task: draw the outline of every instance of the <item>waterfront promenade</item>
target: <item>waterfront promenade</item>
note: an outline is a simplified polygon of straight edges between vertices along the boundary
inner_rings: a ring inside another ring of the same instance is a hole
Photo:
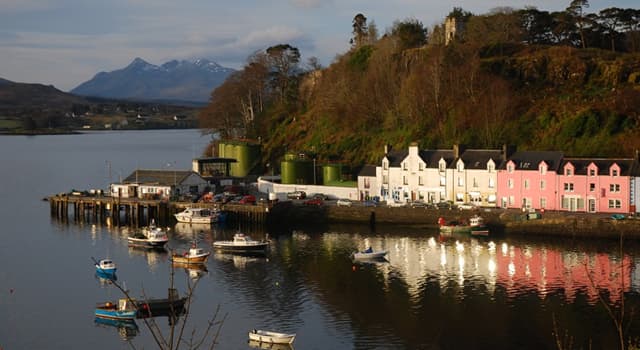
[[[616,220],[609,214],[594,214],[552,211],[538,212],[533,215],[512,209],[486,208],[475,210],[456,210],[377,206],[368,208],[357,204],[350,207],[340,207],[329,201],[320,206],[308,206],[299,201],[265,202],[252,205],[181,202],[177,201],[145,200],[134,198],[117,198],[109,196],[94,196],[61,194],[48,197],[52,215],[60,219],[103,221],[108,219],[117,224],[125,224],[135,226],[146,226],[153,217],[161,224],[165,225],[172,221],[174,214],[188,207],[218,208],[227,212],[231,220],[249,221],[258,223],[299,226],[307,224],[352,223],[414,225],[436,230],[438,220],[441,216],[447,220],[466,219],[477,214],[483,216],[494,235],[546,235],[583,238],[610,238],[640,239],[640,218],[629,217],[622,220]]]

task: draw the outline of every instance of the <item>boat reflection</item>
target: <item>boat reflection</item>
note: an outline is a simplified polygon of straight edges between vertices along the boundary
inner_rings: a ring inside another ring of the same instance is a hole
[[[94,319],[94,323],[98,326],[106,328],[117,328],[119,336],[124,340],[129,340],[136,336],[139,332],[139,329],[137,325],[134,320],[118,320],[108,319],[97,317]]]
[[[96,272],[94,276],[98,281],[100,285],[100,286],[105,287],[109,286],[113,284],[114,283],[112,282],[117,280],[117,276],[115,274],[111,275],[105,275],[98,272]]]
[[[198,234],[203,235],[210,235],[213,230],[211,224],[205,223],[207,224],[197,223],[176,223],[173,231],[175,235],[176,235],[182,238],[191,238]]]
[[[250,340],[249,339],[248,344],[251,348],[258,349],[282,350],[292,350],[294,349],[292,345],[290,344],[281,344],[273,343],[261,342],[254,340]]]
[[[141,256],[145,258],[149,266],[153,268],[160,265],[168,260],[168,252],[165,247],[159,248],[148,248],[133,246],[129,246],[128,249],[129,256],[133,257],[136,256]]]
[[[194,281],[208,274],[208,270],[205,264],[189,264],[177,262],[173,262],[172,266],[175,268],[183,269],[188,276]]]
[[[245,269],[249,265],[255,263],[260,263],[267,262],[268,258],[265,253],[257,252],[228,253],[216,252],[214,255],[215,259],[221,261],[231,261],[236,268],[241,269]]]

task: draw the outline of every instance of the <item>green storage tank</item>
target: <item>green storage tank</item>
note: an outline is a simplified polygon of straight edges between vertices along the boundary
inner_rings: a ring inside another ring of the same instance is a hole
[[[235,159],[237,160],[235,172],[232,176],[243,177],[247,176],[256,165],[260,162],[261,154],[261,147],[259,144],[242,143],[235,145]]]
[[[284,184],[296,184],[296,179],[297,173],[296,168],[297,162],[294,160],[287,160],[285,155],[285,160],[281,162],[281,182]]]
[[[312,161],[291,157],[285,156],[285,160],[281,162],[281,179],[283,184],[313,184],[313,165]]]
[[[322,174],[323,184],[326,185],[331,182],[338,181],[342,178],[342,165],[340,164],[328,164],[323,166],[322,170],[323,170]]]

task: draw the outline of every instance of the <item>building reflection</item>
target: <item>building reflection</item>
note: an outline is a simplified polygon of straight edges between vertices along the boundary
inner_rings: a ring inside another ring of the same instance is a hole
[[[437,280],[441,289],[478,285],[491,294],[495,292],[496,286],[502,286],[510,298],[523,294],[533,292],[543,299],[550,293],[563,293],[566,300],[572,302],[578,294],[584,294],[590,303],[598,302],[599,293],[607,295],[610,302],[617,303],[624,292],[629,292],[634,285],[636,291],[640,277],[633,267],[635,263],[631,257],[598,251],[588,252],[579,252],[569,251],[545,245],[516,244],[488,239],[477,239],[467,236],[442,238],[438,237],[363,236],[356,234],[350,236],[352,249],[357,249],[368,244],[375,250],[388,249],[388,265],[376,265],[377,269],[388,279],[392,273],[394,278],[401,276],[411,297],[419,300],[425,283]],[[334,252],[345,238],[344,234],[327,233],[323,235],[323,247]]]

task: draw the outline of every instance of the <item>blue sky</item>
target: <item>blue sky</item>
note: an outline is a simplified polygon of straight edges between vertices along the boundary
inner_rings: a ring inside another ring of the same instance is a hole
[[[323,66],[329,65],[335,56],[348,50],[352,18],[361,12],[383,32],[397,20],[416,18],[429,28],[442,22],[445,16],[456,6],[476,14],[483,14],[493,8],[506,6],[518,9],[533,5],[541,10],[556,11],[566,8],[571,1],[562,2],[547,0],[468,0],[458,1],[396,0],[241,0],[227,1],[205,0],[108,0],[104,1],[84,0],[0,0],[0,77],[18,82],[51,84],[64,91],[72,89],[101,71],[111,71],[125,67],[137,56],[153,64],[160,64],[173,59],[209,58],[224,66],[240,69],[252,52],[280,43],[288,43],[299,48],[304,60],[311,56],[317,56]],[[608,7],[637,8],[637,0],[616,0],[612,1],[590,1],[588,12],[595,12]]]

